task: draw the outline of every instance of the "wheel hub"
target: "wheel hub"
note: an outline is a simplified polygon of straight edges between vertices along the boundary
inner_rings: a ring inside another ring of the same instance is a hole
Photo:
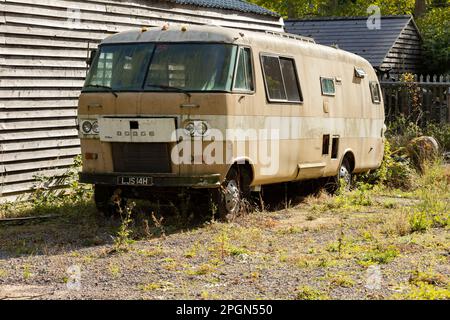
[[[339,178],[344,180],[348,187],[349,184],[350,186],[351,180],[351,175],[347,168],[344,166],[342,166],[340,170],[340,173]]]
[[[229,181],[226,187],[225,194],[225,200],[226,210],[231,214],[235,214],[239,212],[241,204],[241,195],[237,182],[234,180],[230,180],[232,181]]]

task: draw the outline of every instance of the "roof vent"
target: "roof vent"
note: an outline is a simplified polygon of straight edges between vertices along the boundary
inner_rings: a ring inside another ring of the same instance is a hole
[[[355,68],[355,77],[363,79],[367,74],[364,69],[356,67]]]

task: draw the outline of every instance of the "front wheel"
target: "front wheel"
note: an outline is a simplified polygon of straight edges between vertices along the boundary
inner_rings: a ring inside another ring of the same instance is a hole
[[[112,187],[99,185],[95,185],[94,190],[94,198],[96,206],[98,212],[103,214],[107,218],[112,217],[120,213],[126,206],[126,199],[122,198],[120,190],[115,190]]]
[[[247,200],[250,193],[250,181],[248,173],[244,170],[233,167],[228,174],[225,181],[219,189],[213,191],[214,193],[214,201],[217,206],[217,212],[221,220],[229,221],[236,217],[247,209]]]

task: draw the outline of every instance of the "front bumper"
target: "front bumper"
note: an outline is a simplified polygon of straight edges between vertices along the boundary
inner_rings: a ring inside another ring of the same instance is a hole
[[[80,173],[80,183],[102,185],[136,187],[144,187],[144,185],[137,183],[134,183],[128,179],[126,184],[121,183],[121,177],[130,177],[137,178],[135,181],[143,180],[141,178],[145,179],[146,182],[149,178],[151,182],[145,185],[147,187],[180,187],[200,189],[217,188],[221,186],[221,175],[217,174],[197,176],[181,176],[170,174],[136,174],[124,173],[102,174]]]

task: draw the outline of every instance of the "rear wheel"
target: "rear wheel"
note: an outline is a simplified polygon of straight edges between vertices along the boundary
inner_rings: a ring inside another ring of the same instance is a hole
[[[337,179],[337,184],[338,188],[342,188],[342,187],[348,190],[351,188],[352,180],[352,173],[350,163],[347,158],[345,158],[342,163],[340,167],[339,172]]]

